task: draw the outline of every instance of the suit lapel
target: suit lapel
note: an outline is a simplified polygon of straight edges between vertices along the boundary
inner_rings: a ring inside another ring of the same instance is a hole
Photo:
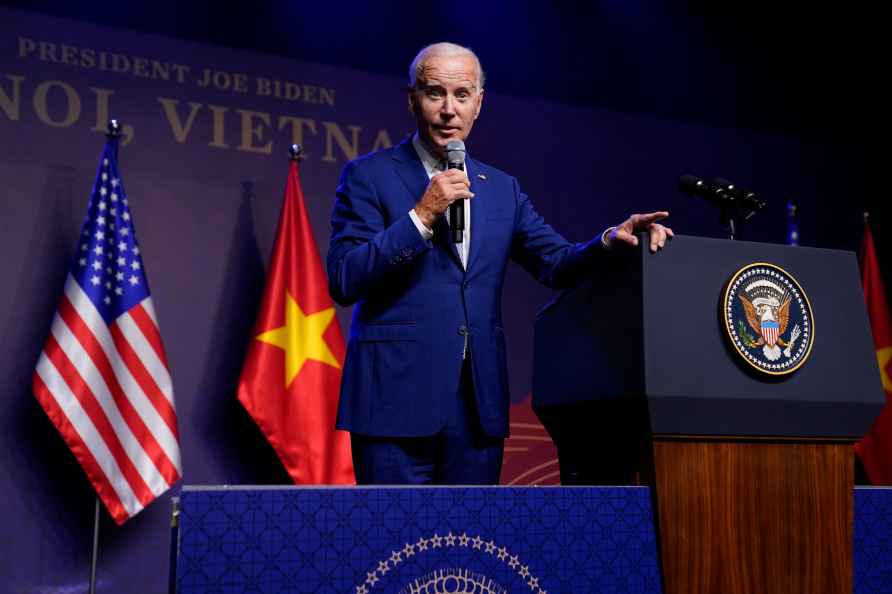
[[[411,136],[396,146],[393,153],[394,166],[399,176],[406,187],[413,201],[413,206],[422,196],[429,182],[424,167],[411,144]]]
[[[450,227],[444,215],[437,220],[434,227],[434,241],[443,244],[444,248],[448,250],[457,266],[464,272],[464,267],[462,266],[461,259],[458,249],[459,244],[456,244],[451,241],[451,232]]]
[[[489,185],[485,176],[480,177],[481,169],[479,164],[470,158],[466,158],[467,171],[474,197],[469,201],[471,205],[471,219],[470,223],[471,235],[469,250],[467,271],[471,271],[483,250],[486,236],[484,227],[482,223],[485,217],[487,209],[491,206],[491,202],[488,198],[489,194]]]

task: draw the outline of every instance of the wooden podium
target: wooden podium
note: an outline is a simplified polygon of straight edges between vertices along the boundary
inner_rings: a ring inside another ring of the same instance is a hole
[[[606,254],[594,266],[592,276],[543,307],[536,322],[533,404],[559,448],[563,481],[600,484],[599,469],[623,451],[635,451],[633,473],[652,486],[658,526],[663,589],[668,594],[848,593],[852,592],[853,440],[866,433],[884,400],[854,255],[850,252],[679,236],[666,251],[650,256],[642,239],[640,249]],[[727,341],[718,308],[727,280],[742,267],[755,262],[773,263],[793,275],[812,302],[814,342],[809,359],[793,374],[777,377],[761,374],[737,358]],[[597,435],[602,430],[621,446],[609,449]],[[602,410],[619,416],[621,423],[600,417]],[[585,432],[587,421],[599,430]]]
[[[655,482],[664,591],[668,594],[695,593],[851,593],[852,587],[853,462],[851,444],[808,441],[760,442],[697,439],[693,438],[654,438]]]

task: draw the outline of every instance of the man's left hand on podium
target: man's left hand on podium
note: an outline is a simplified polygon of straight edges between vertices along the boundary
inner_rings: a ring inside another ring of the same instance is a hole
[[[668,211],[658,211],[646,214],[634,214],[622,223],[608,230],[604,236],[604,244],[609,250],[619,243],[631,246],[638,246],[638,240],[636,233],[648,230],[650,238],[650,253],[655,253],[663,248],[667,241],[671,240],[674,236],[672,229],[657,222],[669,216]]]

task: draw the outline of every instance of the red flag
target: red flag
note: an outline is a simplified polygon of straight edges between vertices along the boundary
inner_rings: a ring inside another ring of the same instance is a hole
[[[280,220],[261,306],[239,383],[238,398],[266,436],[295,483],[300,484],[353,484],[354,480],[348,433],[334,430],[336,411],[345,347],[332,302],[327,290],[327,282],[305,208],[296,161],[291,161]]]
[[[886,404],[867,435],[855,445],[855,450],[862,462],[871,484],[882,485],[892,485],[892,405],[890,401],[892,397],[892,322],[869,225],[865,225],[865,232],[861,247],[861,278],[883,385],[886,396]]]
[[[118,524],[127,521],[181,478],[179,438],[171,380],[129,207],[117,166],[117,138],[110,138],[102,155],[88,209],[55,318],[32,379],[33,392],[87,474],[100,499]]]

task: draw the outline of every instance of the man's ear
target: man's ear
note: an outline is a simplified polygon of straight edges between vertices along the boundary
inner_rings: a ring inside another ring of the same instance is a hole
[[[475,114],[474,118],[475,120],[479,117],[482,107],[483,98],[484,94],[484,90],[482,88],[479,92],[477,100],[477,105]]]
[[[416,112],[416,105],[417,99],[415,95],[415,89],[410,86],[407,89],[407,107],[409,112],[414,116]]]

